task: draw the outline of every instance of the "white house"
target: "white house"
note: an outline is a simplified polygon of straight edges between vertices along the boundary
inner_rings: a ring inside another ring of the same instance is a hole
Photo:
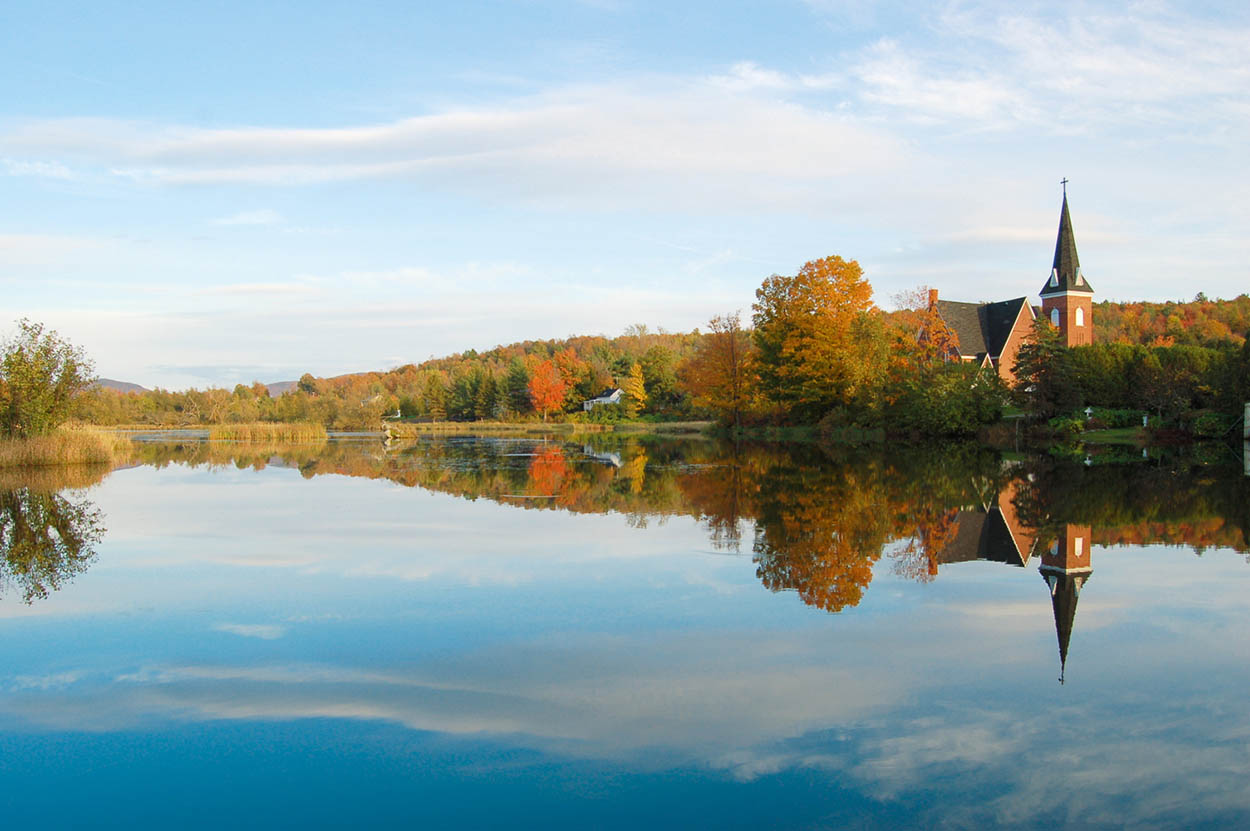
[[[597,397],[583,401],[583,410],[589,412],[596,406],[604,404],[619,404],[624,391],[619,388],[609,388],[604,391]]]

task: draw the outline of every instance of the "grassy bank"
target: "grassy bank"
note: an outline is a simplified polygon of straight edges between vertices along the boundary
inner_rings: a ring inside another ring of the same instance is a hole
[[[603,424],[580,422],[516,422],[476,421],[472,422],[386,422],[385,429],[396,438],[410,438],[424,435],[500,433],[521,434],[576,434],[612,432],[638,434],[700,434],[710,426],[710,422],[625,422],[613,424]]]
[[[209,438],[213,440],[225,440],[245,442],[267,442],[271,443],[292,442],[318,442],[327,440],[327,432],[321,424],[301,422],[294,423],[256,422],[252,423],[229,424],[213,426],[209,431]]]
[[[130,453],[131,444],[125,437],[95,428],[87,427],[64,427],[45,435],[15,439],[0,439],[0,468],[37,468],[65,465],[114,465],[126,460]]]

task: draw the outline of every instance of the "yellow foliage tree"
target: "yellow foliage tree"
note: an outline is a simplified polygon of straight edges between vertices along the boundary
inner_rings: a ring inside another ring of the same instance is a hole
[[[832,407],[849,402],[878,376],[885,353],[883,334],[871,300],[872,290],[857,261],[832,256],[806,263],[795,276],[770,276],[756,292],[753,321],[760,389],[766,398],[800,420],[818,418]]]
[[[640,363],[635,362],[632,366],[629,374],[622,385],[623,397],[623,403],[629,416],[635,417],[647,401],[647,396],[643,371]]]

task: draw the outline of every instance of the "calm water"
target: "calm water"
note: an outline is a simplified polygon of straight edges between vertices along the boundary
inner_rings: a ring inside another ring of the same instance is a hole
[[[320,447],[262,448],[182,440],[144,442],[139,465],[0,483],[0,618],[0,813],[9,827],[189,826],[658,827],[1246,827],[1250,822],[1250,479],[1220,459],[1005,460],[976,450],[915,450],[895,456],[597,437],[583,441],[449,438],[384,448],[374,439],[338,439]]]

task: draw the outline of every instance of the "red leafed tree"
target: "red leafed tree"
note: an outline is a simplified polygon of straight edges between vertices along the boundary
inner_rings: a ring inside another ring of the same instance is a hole
[[[543,418],[545,423],[549,411],[553,409],[559,410],[563,405],[566,392],[566,385],[558,369],[551,360],[547,359],[543,361],[532,371],[529,386],[529,390],[534,407],[543,413]]]

